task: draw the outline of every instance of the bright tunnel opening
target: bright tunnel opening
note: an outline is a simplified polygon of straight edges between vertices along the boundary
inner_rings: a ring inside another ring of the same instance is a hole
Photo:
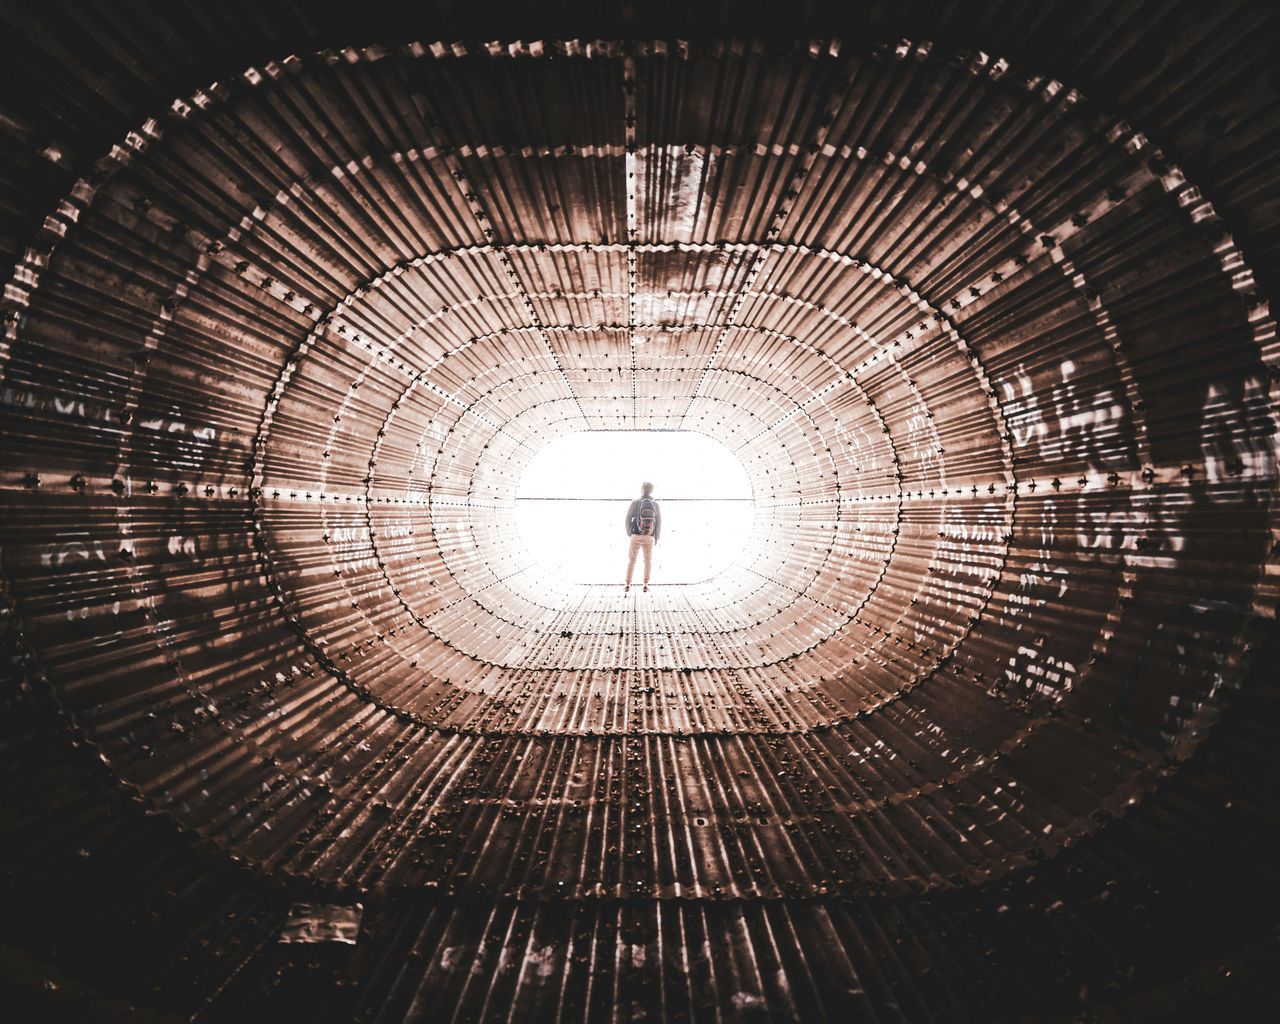
[[[578,584],[622,584],[629,545],[624,523],[629,503],[639,496],[642,482],[652,482],[661,513],[661,534],[654,551],[652,584],[659,585],[699,583],[719,574],[741,555],[752,528],[755,511],[751,486],[742,463],[729,448],[710,437],[691,431],[585,431],[563,435],[542,448],[528,464],[517,490],[517,523],[525,548],[542,569],[560,581]]]

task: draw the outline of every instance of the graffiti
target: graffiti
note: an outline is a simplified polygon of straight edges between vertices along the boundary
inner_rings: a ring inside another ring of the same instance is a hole
[[[349,570],[372,569],[378,565],[376,553],[372,544],[369,529],[363,526],[346,526],[332,528],[325,536],[332,549],[334,561]],[[398,543],[413,535],[413,526],[403,523],[385,523],[377,528],[376,533],[378,541],[393,550],[403,545]]]
[[[1094,469],[1114,468],[1121,453],[1116,442],[1128,434],[1125,423],[1129,410],[1110,387],[1088,394],[1076,383],[1077,369],[1074,360],[1063,360],[1057,369],[1062,381],[1051,388],[1047,405],[1040,402],[1033,380],[1021,363],[999,385],[1005,417],[1015,447],[1041,446],[1044,458],[1079,460]],[[1280,448],[1266,379],[1257,373],[1240,380],[1208,381],[1200,410],[1200,445],[1207,480],[1213,484],[1232,479],[1277,480]]]
[[[200,544],[198,538],[174,533],[170,535],[166,542],[167,552],[171,555],[197,561],[201,558]]]
[[[914,461],[918,475],[922,477],[937,467],[939,460],[931,422],[927,414],[922,410],[906,418],[905,445],[910,451],[908,458]]]
[[[62,575],[90,572],[106,577],[111,570],[108,553],[101,540],[93,538],[86,532],[61,533],[42,549],[39,560],[42,567],[51,573]],[[74,622],[107,616],[115,626],[114,630],[95,630],[86,634],[97,647],[107,646],[115,642],[123,633],[117,621],[127,606],[117,597],[107,597],[99,601],[68,605],[64,611],[67,622]]]
[[[1004,381],[1000,386],[1004,394],[1004,419],[1013,437],[1014,447],[1025,447],[1034,441],[1038,445],[1043,444],[1049,432],[1039,405],[1032,380],[1020,363],[1014,372],[1014,382]]]
[[[990,572],[994,557],[1002,542],[1005,511],[1002,505],[990,502],[984,504],[975,517],[955,507],[946,507],[940,531],[943,540],[934,559],[930,564],[931,572],[951,576],[986,574]]]
[[[1103,388],[1091,393],[1081,389],[1076,380],[1077,366],[1073,360],[1063,360],[1057,368],[1060,381],[1050,389],[1048,403],[1042,403],[1031,377],[1021,363],[1015,368],[1011,378],[999,382],[1004,416],[1015,448],[1038,446],[1044,459],[1077,460],[1099,468],[1109,468],[1130,456],[1120,440],[1127,437],[1128,406],[1112,388]]]
[[[368,531],[361,527],[338,527],[331,530],[326,537],[332,548],[334,561],[349,569],[374,568],[378,563],[370,543]]]
[[[1260,375],[1252,375],[1241,382],[1238,399],[1231,396],[1232,389],[1226,382],[1212,382],[1208,384],[1201,414],[1201,448],[1208,482],[1214,485],[1232,479],[1271,481],[1276,479],[1277,460],[1280,454],[1266,383]],[[1210,494],[1211,500],[1221,500],[1220,496]]]
[[[1060,700],[1072,690],[1078,671],[1072,662],[1053,656],[1044,652],[1045,636],[1037,635],[1030,645],[1019,644],[1014,654],[1010,656],[1003,671],[1004,681],[1003,688],[1021,692],[1025,696],[1037,696]]]
[[[155,447],[155,439],[163,439],[163,453],[158,450],[151,454],[176,470],[200,473],[208,469],[214,454],[220,452],[218,430],[213,424],[190,422],[177,406],[171,406],[167,414],[151,414],[137,418],[135,426],[135,439],[148,449]],[[67,419],[112,426],[122,431],[127,427],[127,417],[118,409],[103,401],[72,390],[53,390],[43,387],[10,384],[0,390],[0,405],[30,413],[38,413],[49,419]]]
[[[1058,518],[1056,501],[1046,500],[1041,504],[1037,546],[1033,557],[1018,574],[1016,590],[1008,597],[1004,613],[1006,619],[1015,623],[1014,629],[1022,630],[1024,619],[1028,619],[1034,610],[1044,607],[1050,600],[1059,601],[1066,596],[1069,589],[1069,574],[1067,568],[1055,559],[1054,548],[1057,537]]]
[[[56,540],[45,547],[40,556],[41,565],[47,569],[63,569],[68,562],[72,563],[72,569],[79,567],[78,563],[97,561],[105,564],[108,560],[101,541],[89,539],[87,534],[64,534],[62,540]]]
[[[151,416],[137,420],[138,431],[164,436],[169,442],[168,458],[173,468],[198,473],[206,466],[209,455],[216,445],[218,433],[213,425],[194,425],[179,417],[181,413],[175,408],[170,416]]]
[[[68,418],[97,423],[117,423],[118,417],[115,410],[105,402],[69,392],[52,392],[45,388],[8,383],[0,391],[0,405],[29,412],[41,413],[52,418]]]
[[[410,476],[425,472],[430,472],[434,465],[437,456],[444,447],[448,432],[445,426],[437,421],[433,421],[422,434],[420,442],[416,446],[415,451],[409,466],[408,472]]]
[[[1115,451],[1115,444],[1127,434],[1123,423],[1127,414],[1125,404],[1117,400],[1111,388],[1100,389],[1091,396],[1082,393],[1073,380],[1076,370],[1074,362],[1066,359],[1060,366],[1062,382],[1052,390],[1052,403],[1058,426],[1055,455],[1059,458],[1079,458],[1090,464],[1104,467],[1125,453]]]
[[[996,569],[1000,549],[1003,544],[1005,511],[1002,505],[988,502],[975,515],[954,507],[945,508],[939,530],[940,542],[928,566],[928,572],[922,594],[928,597],[931,606],[949,610],[954,604],[958,583],[971,589],[992,576]],[[933,639],[929,630],[934,625],[947,622],[950,615],[934,616],[921,615],[915,628],[912,642],[927,643]]]

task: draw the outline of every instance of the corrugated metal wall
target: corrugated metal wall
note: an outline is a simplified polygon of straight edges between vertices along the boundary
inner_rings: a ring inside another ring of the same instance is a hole
[[[1272,632],[1277,569],[1275,396],[1280,360],[1267,294],[1276,281],[1275,79],[1261,10],[994,4],[970,11],[866,9],[852,32],[825,16],[749,9],[705,23],[678,11],[557,12],[445,11],[399,14],[223,5],[8,11],[4,238],[13,258],[4,297],[0,555],[13,666],[11,879],[82,873],[80,901],[61,893],[62,917],[6,936],[7,980],[31,1006],[228,1019],[1018,1019],[1091,1012],[1157,1014],[1178,1002],[1174,978],[1135,978],[1115,906],[1141,906],[1144,885],[1188,886],[1215,861],[1208,827],[1232,835],[1234,884],[1276,889],[1250,843],[1264,843],[1265,804],[1227,823],[1217,787],[1266,766],[1275,689],[1254,651]],[[715,580],[640,594],[550,581],[519,544],[514,491],[527,460],[556,435],[582,430],[699,430],[731,447],[750,473],[757,517],[748,548]],[[1211,973],[1256,936],[1237,890],[1161,906],[1171,936],[1216,913],[1244,916],[1199,934],[1187,968]],[[365,907],[356,948],[276,943],[293,899]],[[92,904],[114,883],[129,906],[155,906],[113,956],[68,944],[67,931],[100,934]],[[73,988],[30,989],[40,966],[76,977]],[[117,808],[95,825],[94,792]]]

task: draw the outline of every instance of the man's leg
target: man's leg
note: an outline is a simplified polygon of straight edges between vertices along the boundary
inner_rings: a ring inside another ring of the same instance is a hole
[[[641,538],[639,535],[632,535],[630,539],[628,560],[626,574],[626,588],[630,587]]]
[[[644,559],[644,586],[647,592],[651,571],[652,556],[654,547],[654,539],[651,537],[644,537],[642,546]]]

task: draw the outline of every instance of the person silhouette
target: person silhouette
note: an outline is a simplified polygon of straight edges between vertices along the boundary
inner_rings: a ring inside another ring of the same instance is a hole
[[[659,538],[661,522],[660,508],[657,501],[652,498],[653,483],[645,482],[641,486],[641,496],[630,503],[625,520],[625,527],[630,540],[624,593],[629,592],[637,556],[641,552],[644,561],[643,590],[648,593],[653,549]]]

